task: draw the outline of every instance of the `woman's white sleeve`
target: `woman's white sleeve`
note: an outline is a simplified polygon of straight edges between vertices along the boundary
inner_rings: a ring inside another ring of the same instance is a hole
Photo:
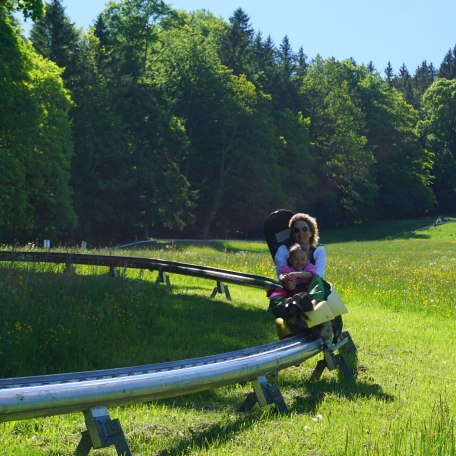
[[[317,273],[320,278],[323,278],[325,274],[326,266],[326,252],[323,246],[318,246],[314,252],[314,256],[316,273]]]
[[[274,261],[276,268],[277,277],[279,278],[281,273],[281,269],[283,265],[287,264],[288,256],[288,250],[286,246],[285,245],[281,245],[277,251],[274,257]]]

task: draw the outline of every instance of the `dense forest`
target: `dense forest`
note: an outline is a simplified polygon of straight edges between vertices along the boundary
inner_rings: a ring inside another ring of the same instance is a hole
[[[353,60],[309,58],[303,48],[293,50],[286,35],[280,44],[252,29],[247,12],[237,8],[227,22],[204,10],[190,13],[173,9],[160,0],[125,0],[107,5],[88,30],[77,29],[58,0],[53,0],[43,8],[40,0],[5,0],[0,7],[0,243],[21,243],[44,239],[65,243],[84,241],[99,244],[163,236],[192,237],[259,237],[263,221],[270,211],[283,207],[313,213],[323,228],[376,220],[456,212],[456,46],[448,52],[438,69],[424,60],[412,75],[404,65],[395,72],[391,65],[379,72],[372,63],[360,65]],[[27,39],[16,16],[17,11],[35,21]]]

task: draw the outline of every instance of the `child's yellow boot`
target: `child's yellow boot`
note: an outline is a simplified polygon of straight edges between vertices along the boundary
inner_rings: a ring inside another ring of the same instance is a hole
[[[276,328],[279,339],[283,339],[292,335],[293,335],[293,332],[292,332],[283,318],[277,318],[275,321]]]

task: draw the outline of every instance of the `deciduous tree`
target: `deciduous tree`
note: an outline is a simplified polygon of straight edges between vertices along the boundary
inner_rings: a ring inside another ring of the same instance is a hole
[[[420,131],[428,151],[433,154],[434,159],[433,174],[435,179],[433,185],[438,204],[439,211],[455,213],[456,209],[456,79],[437,79],[429,88],[423,96],[423,119],[419,126]]]
[[[0,237],[3,241],[26,240],[51,237],[56,241],[70,235],[75,223],[75,214],[72,208],[69,169],[72,152],[71,131],[68,113],[70,106],[69,94],[63,87],[61,72],[55,64],[39,56],[28,42],[23,39],[8,17],[0,9],[0,33],[2,45],[0,49],[0,153],[0,160],[4,173],[0,182],[0,205],[2,216],[0,223]]]

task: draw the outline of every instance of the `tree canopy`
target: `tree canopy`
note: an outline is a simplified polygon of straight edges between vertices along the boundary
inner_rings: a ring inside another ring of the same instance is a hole
[[[389,63],[383,77],[372,64],[358,66],[353,59],[308,58],[301,46],[295,53],[286,35],[278,45],[252,28],[248,14],[238,7],[227,23],[204,10],[189,13],[175,10],[161,0],[124,0],[108,4],[87,31],[77,30],[59,0],[52,0],[44,6],[36,0],[8,0],[0,9],[0,166],[3,174],[0,183],[0,242],[26,241],[45,237],[66,242],[79,238],[96,243],[116,242],[162,235],[207,237],[258,236],[267,213],[282,207],[313,213],[324,228],[380,218],[399,218],[454,210],[456,173],[455,164],[455,124],[454,49],[450,49],[438,70],[425,60],[412,75],[403,64],[396,75]],[[18,9],[35,21],[28,41],[23,37],[11,14]]]

